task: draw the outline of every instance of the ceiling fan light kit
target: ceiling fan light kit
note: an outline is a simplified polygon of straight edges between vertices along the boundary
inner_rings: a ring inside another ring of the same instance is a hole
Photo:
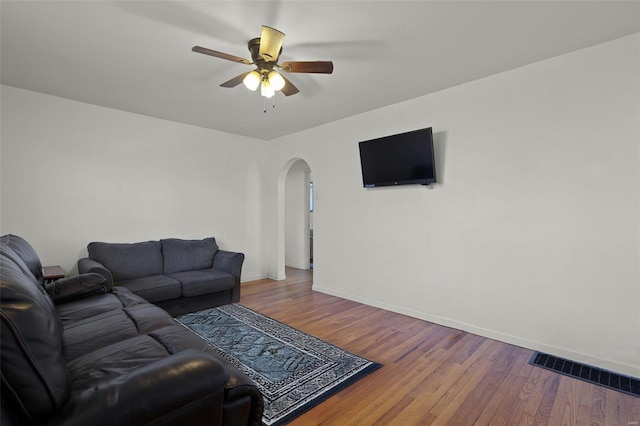
[[[256,69],[250,72],[246,72],[223,83],[219,86],[229,88],[234,87],[242,83],[250,90],[255,91],[260,87],[260,94],[266,99],[273,98],[276,91],[280,91],[286,96],[290,96],[299,92],[298,88],[286,78],[273,68],[277,68],[289,73],[311,73],[332,74],[334,64],[330,61],[294,61],[284,62],[281,66],[277,62],[282,52],[282,46],[286,35],[279,30],[266,26],[262,26],[261,37],[249,40],[248,47],[253,61],[225,53],[198,46],[194,46],[191,51],[247,65],[255,65]]]
[[[244,83],[245,87],[252,91],[255,91],[260,84],[261,82],[261,74],[254,70],[249,73],[245,76],[243,80],[243,85]]]
[[[274,90],[269,83],[267,79],[263,79],[261,85],[261,95],[266,98],[268,99],[272,98],[275,94]]]
[[[267,76],[268,80],[268,82],[272,88],[276,91],[280,91],[285,85],[285,81],[283,77],[275,71],[270,71]]]

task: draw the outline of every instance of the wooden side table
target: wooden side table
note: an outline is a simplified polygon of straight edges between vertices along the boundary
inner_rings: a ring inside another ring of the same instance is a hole
[[[49,283],[65,277],[66,273],[59,265],[54,265],[52,266],[43,266],[42,270],[44,281],[45,283]]]

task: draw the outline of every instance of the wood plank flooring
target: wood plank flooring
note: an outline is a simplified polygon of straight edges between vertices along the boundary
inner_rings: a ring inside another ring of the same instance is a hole
[[[313,291],[311,271],[286,268],[287,279],[282,281],[262,280],[243,283],[240,303],[275,319],[371,360],[381,363],[383,367],[325,401],[293,421],[291,425],[557,425],[621,426],[638,425],[640,421],[640,399],[528,365],[532,351],[479,336]]]

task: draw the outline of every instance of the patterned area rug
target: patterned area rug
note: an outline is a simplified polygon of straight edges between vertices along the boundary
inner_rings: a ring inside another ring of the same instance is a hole
[[[231,304],[177,317],[176,321],[194,332],[206,341],[226,359],[245,373],[256,383],[263,395],[265,404],[263,423],[268,426],[281,424],[291,420],[362,377],[378,368],[380,364],[369,361],[256,312],[239,304]]]

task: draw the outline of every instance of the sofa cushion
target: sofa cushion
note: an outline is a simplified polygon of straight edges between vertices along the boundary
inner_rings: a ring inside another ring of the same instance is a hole
[[[31,245],[27,241],[20,237],[12,234],[2,235],[0,242],[1,244],[12,249],[21,259],[27,266],[30,272],[40,283],[44,283],[41,262],[37,254]]]
[[[65,321],[63,336],[65,351],[65,359],[69,361],[91,352],[99,348],[149,332],[157,329],[175,324],[170,315],[160,308],[148,302],[128,307],[122,307],[88,317]]]
[[[92,242],[87,246],[89,257],[99,262],[107,268],[111,272],[114,282],[163,274],[163,262],[161,250],[161,245],[159,241],[146,241],[148,242],[130,243],[114,243]]]
[[[148,335],[140,335],[98,348],[69,362],[69,368],[74,386],[74,392],[81,392],[95,387],[95,384],[119,378],[136,369],[161,359],[166,358],[169,354],[162,344]]]
[[[162,248],[162,252],[164,263],[164,274],[168,275],[178,272],[197,270],[209,268],[213,267],[213,260],[218,247],[214,237],[201,240],[161,239]]]
[[[135,323],[121,310],[113,310],[65,324],[63,335],[64,339],[65,357],[68,362],[102,347],[122,341],[139,335]]]
[[[41,422],[61,407],[68,397],[71,387],[70,377],[63,354],[62,334],[59,320],[48,297],[40,284],[31,274],[27,275],[3,253],[0,259],[0,296],[2,305],[0,351],[0,363],[2,374],[3,405],[6,400],[31,422]],[[1,246],[3,251],[9,247]]]
[[[186,297],[190,297],[229,290],[233,289],[235,283],[235,279],[231,274],[215,269],[201,269],[203,270],[188,271],[171,274],[170,277],[179,281],[182,285],[182,294]]]
[[[62,324],[63,328],[73,322],[114,310],[121,309],[141,304],[145,305],[149,303],[141,297],[134,294],[128,289],[120,286],[121,287],[113,287],[110,293],[92,296],[93,297],[66,302],[55,307]]]
[[[181,284],[176,280],[165,275],[156,275],[145,277],[120,281],[115,283],[116,286],[123,286],[150,302],[154,302],[158,301],[171,299],[180,297],[182,294]]]

